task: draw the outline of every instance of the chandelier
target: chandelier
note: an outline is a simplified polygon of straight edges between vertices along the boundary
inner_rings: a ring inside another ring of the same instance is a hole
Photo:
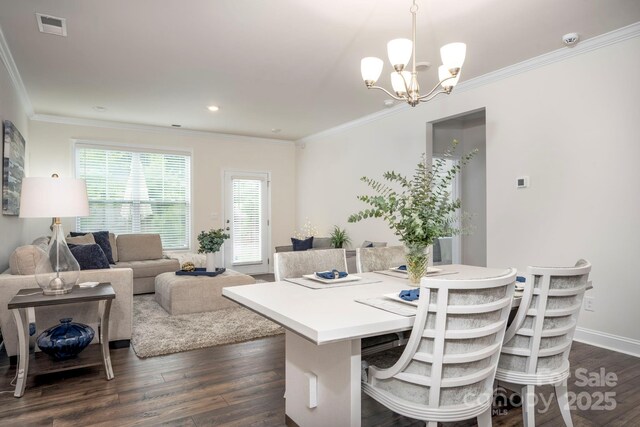
[[[391,74],[391,82],[394,94],[382,87],[374,85],[382,73],[383,61],[376,57],[366,57],[361,60],[361,69],[362,77],[368,89],[380,89],[396,100],[406,102],[413,107],[422,102],[427,102],[442,93],[450,94],[460,77],[460,73],[466,54],[466,45],[462,43],[451,43],[444,46],[440,49],[442,64],[438,69],[439,81],[430,92],[421,96],[417,76],[415,55],[416,49],[416,15],[418,6],[414,0],[410,10],[412,17],[412,40],[400,38],[392,40],[387,44],[387,48],[389,60],[394,70]],[[411,72],[405,69],[412,59]]]

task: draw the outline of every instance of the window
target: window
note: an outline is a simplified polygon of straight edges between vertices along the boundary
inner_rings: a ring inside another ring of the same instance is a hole
[[[116,234],[135,233],[160,233],[164,248],[173,250],[190,249],[190,177],[191,159],[190,154],[154,151],[134,151],[128,148],[113,147],[84,144],[77,144],[75,149],[76,161],[76,177],[86,179],[90,211],[90,216],[77,218],[76,227],[77,231],[88,231],[107,230]]]
[[[261,203],[262,185],[262,181],[258,179],[232,179],[233,215],[233,263],[249,263],[262,262],[262,208]]]

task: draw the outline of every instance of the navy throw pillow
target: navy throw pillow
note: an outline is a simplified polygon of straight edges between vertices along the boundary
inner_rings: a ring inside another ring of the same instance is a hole
[[[305,251],[311,249],[313,245],[313,236],[309,237],[309,238],[301,240],[302,239],[291,238],[291,241],[293,246],[293,250],[296,251]]]
[[[68,245],[71,252],[78,262],[81,270],[104,269],[110,268],[108,260],[102,248],[98,244],[78,245]]]
[[[93,235],[96,242],[102,249],[107,258],[109,264],[115,264],[113,257],[111,245],[109,239],[109,231],[100,231],[98,232],[92,232]],[[88,233],[74,232],[69,233],[72,237],[83,236]]]

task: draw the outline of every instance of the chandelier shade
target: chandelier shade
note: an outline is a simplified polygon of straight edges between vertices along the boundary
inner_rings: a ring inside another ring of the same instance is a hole
[[[413,44],[411,40],[403,38],[398,38],[388,42],[387,49],[389,61],[396,71],[402,71],[408,64],[411,58]]]
[[[383,67],[383,61],[375,57],[366,57],[361,60],[361,74],[367,89],[377,89],[384,92],[395,100],[406,102],[413,107],[422,102],[427,102],[442,93],[449,94],[459,81],[461,69],[466,55],[466,44],[458,42],[445,45],[440,50],[443,65],[438,68],[438,75],[439,81],[429,92],[421,95],[417,76],[415,50],[416,52],[416,17],[418,6],[414,0],[410,9],[412,16],[412,39],[400,38],[391,40],[387,44],[387,51],[389,60],[394,70],[391,74],[391,80],[392,92],[382,87],[375,85],[381,74]],[[410,70],[406,67],[411,62]]]
[[[400,94],[407,94],[407,87],[409,86],[411,79],[411,73],[407,71],[403,71],[399,73],[397,72],[392,72],[390,75],[392,87],[395,93],[400,96]]]
[[[384,63],[381,59],[374,57],[366,57],[361,60],[361,71],[362,77],[365,82],[370,81],[374,83],[378,80],[382,72],[383,67]]]
[[[441,57],[443,65],[449,70],[457,70],[461,69],[465,59],[466,53],[466,44],[462,43],[451,43],[444,46],[440,48]]]
[[[455,77],[451,77],[451,74],[449,70],[445,65],[441,65],[438,69],[438,72],[441,86],[446,89],[450,87],[451,88],[455,87],[460,77],[460,72],[457,73]]]

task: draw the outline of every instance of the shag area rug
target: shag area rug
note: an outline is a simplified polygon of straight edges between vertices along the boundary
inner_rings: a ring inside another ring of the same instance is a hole
[[[133,319],[131,344],[138,357],[143,358],[169,354],[219,345],[241,342],[263,337],[276,335],[284,333],[284,329],[278,325],[242,307],[232,308],[210,312],[170,316],[155,300],[155,296],[151,295],[134,295],[133,304]]]

